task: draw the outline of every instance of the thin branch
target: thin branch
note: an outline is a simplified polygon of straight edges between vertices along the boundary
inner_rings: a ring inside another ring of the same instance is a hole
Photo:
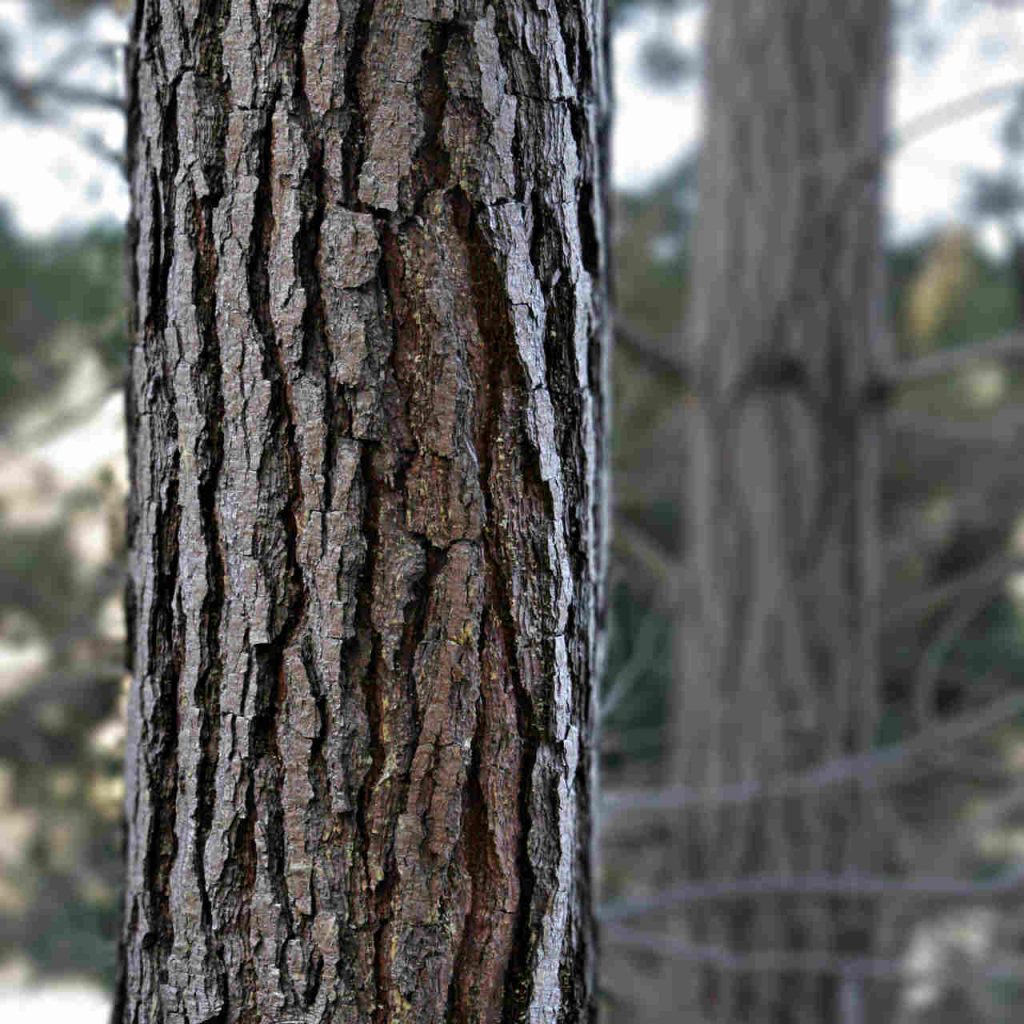
[[[682,883],[662,890],[640,899],[610,902],[598,907],[598,920],[609,922],[623,921],[694,902],[712,902],[761,897],[794,896],[877,897],[914,895],[928,897],[979,899],[1024,894],[1024,867],[1002,878],[976,881],[946,877],[912,876],[904,879],[860,873],[852,871],[841,874],[816,874],[801,876],[757,876],[716,881]]]
[[[897,606],[885,609],[883,627],[888,628],[919,616],[923,613],[963,595],[985,590],[1002,581],[1011,574],[1024,568],[1024,556],[1016,554],[1002,554],[985,563],[980,567],[933,588]]]
[[[997,596],[993,591],[1001,585],[1001,579],[968,595],[950,614],[921,656],[915,676],[912,693],[919,720],[922,726],[927,724],[933,712],[939,683],[946,663],[956,646],[970,626],[990,607]]]
[[[930,977],[928,968],[912,968],[900,960],[871,957],[845,957],[827,952],[796,952],[790,953],[773,951],[738,953],[712,946],[693,944],[669,935],[640,931],[620,926],[610,926],[603,930],[602,939],[614,945],[643,949],[662,957],[681,959],[725,970],[758,973],[805,973],[901,982]],[[982,974],[991,979],[1016,979],[1024,977],[1020,969],[989,967]]]
[[[686,808],[742,804],[757,800],[812,795],[827,787],[854,781],[864,789],[881,788],[886,777],[902,773],[903,778],[908,777],[907,764],[936,750],[974,737],[990,730],[1024,712],[1024,693],[1015,693],[994,702],[976,714],[964,716],[945,725],[937,726],[907,742],[861,754],[832,759],[805,773],[784,775],[770,782],[750,781],[709,788],[677,787],[631,789],[608,793],[603,800],[603,808],[608,814],[658,813]]]
[[[726,970],[756,973],[782,973],[797,972],[902,981],[908,978],[908,971],[901,961],[880,958],[850,957],[842,958],[826,952],[789,953],[773,951],[738,953],[708,945],[699,945],[668,935],[640,931],[622,926],[612,926],[602,930],[602,941],[615,945],[643,949],[662,957],[684,960]]]
[[[685,385],[689,378],[689,369],[677,354],[667,351],[665,345],[639,329],[623,321],[620,317],[616,317],[614,330],[616,342],[646,365],[652,370],[670,377]]]
[[[30,116],[38,116],[40,103],[47,101],[113,110],[122,114],[127,108],[124,99],[116,94],[82,86],[71,85],[60,81],[47,79],[21,80],[8,73],[0,73],[0,90],[7,95],[19,111]]]
[[[657,582],[658,586],[668,590],[676,587],[684,571],[682,562],[675,554],[665,548],[655,539],[639,527],[627,521],[621,521],[616,524],[611,543]]]
[[[103,60],[115,69],[127,53],[129,48],[128,43],[116,42],[76,41],[59,52],[46,66],[42,73],[42,77],[54,77],[60,74],[66,74],[83,63],[95,58]]]
[[[879,375],[879,382],[890,388],[900,388],[941,376],[955,374],[979,362],[992,361],[1013,365],[1024,365],[1024,332],[1012,331],[991,338],[895,363]],[[667,350],[665,344],[620,319],[616,319],[615,334],[617,343],[652,370],[672,378],[688,389],[692,379],[691,370],[680,356]]]
[[[634,651],[615,679],[609,692],[599,706],[598,717],[600,722],[606,721],[633,690],[653,659],[659,623],[654,613],[649,613],[641,624]]]
[[[889,146],[893,150],[903,148],[926,136],[964,119],[979,114],[1020,94],[1024,88],[1024,78],[1014,78],[964,95],[934,108],[908,121],[894,132]]]
[[[959,421],[935,415],[902,409],[895,409],[888,412],[885,425],[890,432],[897,432],[929,438],[954,444],[975,444],[989,447],[1016,442],[1024,430],[1024,408],[1015,405],[981,421]]]
[[[123,174],[127,175],[127,165],[125,156],[119,151],[108,146],[96,132],[75,130],[69,132],[76,142],[99,159],[115,167]]]
[[[1013,331],[986,340],[939,351],[915,359],[898,362],[888,369],[886,380],[895,386],[904,386],[939,376],[954,374],[979,361],[993,361],[1024,364],[1024,333]]]

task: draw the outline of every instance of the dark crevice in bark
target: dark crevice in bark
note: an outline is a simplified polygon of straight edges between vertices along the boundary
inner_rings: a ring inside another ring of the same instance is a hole
[[[480,693],[477,700],[476,727],[472,741],[471,759],[462,796],[462,830],[460,845],[470,882],[470,906],[463,928],[462,938],[455,952],[448,993],[447,1020],[472,1020],[477,986],[491,979],[472,975],[471,956],[479,956],[478,945],[488,940],[495,923],[491,919],[492,910],[486,898],[498,889],[492,878],[496,865],[491,847],[492,834],[487,797],[481,785],[482,751],[486,728],[487,679],[483,679]],[[478,654],[482,670],[485,663],[486,623],[481,623]]]
[[[303,638],[301,655],[303,665],[316,708],[317,716],[317,731],[311,742],[309,757],[308,776],[313,796],[307,809],[306,822],[307,845],[309,849],[317,850],[323,848],[326,827],[331,805],[330,783],[325,753],[325,746],[332,724],[330,706],[313,648],[313,639],[308,635]],[[318,913],[318,885],[314,883],[312,890],[312,918]],[[307,1006],[315,996],[307,995]]]
[[[516,1024],[528,1010],[532,993],[532,965],[537,940],[533,915],[534,872],[528,846],[531,825],[532,783],[540,739],[533,697],[522,682],[518,665],[518,631],[513,618],[512,571],[497,528],[503,511],[494,489],[496,468],[492,460],[502,444],[501,429],[512,427],[513,436],[518,437],[522,407],[507,411],[504,405],[529,387],[518,361],[508,299],[495,260],[494,248],[479,227],[471,201],[459,187],[449,193],[455,223],[467,250],[473,298],[484,363],[477,375],[476,422],[479,430],[475,445],[479,462],[479,481],[486,512],[484,544],[486,601],[497,625],[517,709],[517,727],[522,748],[521,779],[519,798],[520,845],[517,858],[520,881],[520,895],[512,957],[509,962],[502,1019],[505,1024]],[[533,453],[526,454],[527,462],[532,461]]]
[[[358,848],[363,869],[363,885],[368,890],[367,925],[373,936],[373,998],[375,1005],[373,1020],[377,1023],[385,1010],[382,993],[385,980],[383,930],[386,923],[381,912],[387,905],[387,893],[371,881],[371,854],[374,847],[370,803],[382,774],[386,752],[382,732],[382,687],[373,684],[380,678],[381,643],[372,624],[373,590],[380,539],[379,526],[382,482],[373,463],[376,445],[365,442],[361,449],[360,474],[363,490],[361,534],[367,541],[367,551],[359,581],[355,625],[357,643],[369,646],[366,668],[359,678],[369,730],[367,755],[369,763],[356,797],[355,818],[359,840]]]
[[[509,23],[508,15],[502,7],[496,7],[494,28],[498,43],[499,56],[502,67],[509,76],[508,92],[518,97],[529,94],[529,89],[521,82],[516,60],[520,50]],[[519,100],[520,105],[515,118],[511,150],[514,179],[514,195],[518,202],[526,203],[529,191],[527,169],[530,163],[527,154],[526,136],[529,131],[529,119],[523,108],[523,100]],[[535,76],[542,72],[535,62],[533,69]],[[533,80],[544,80],[536,76]]]
[[[226,119],[221,39],[228,0],[212,2],[196,33],[201,59],[197,77],[197,91],[207,99],[212,149],[204,155],[204,172],[211,191],[201,199],[191,196],[196,266],[193,295],[201,343],[192,377],[193,388],[201,405],[202,433],[200,437],[198,499],[202,535],[206,545],[206,594],[200,614],[200,660],[194,702],[202,710],[199,762],[196,771],[196,811],[195,870],[208,949],[217,950],[218,945],[213,932],[211,903],[205,873],[205,848],[212,826],[216,794],[214,779],[220,746],[221,691],[224,679],[220,635],[226,592],[226,570],[217,501],[224,456],[224,402],[222,380],[222,356],[217,327],[217,287],[219,271],[219,258],[213,216],[223,195]],[[219,949],[214,970],[219,974],[217,986],[226,1005],[227,986]]]
[[[362,0],[356,12],[352,33],[352,42],[346,68],[344,84],[344,97],[349,115],[343,142],[343,172],[346,194],[346,205],[351,209],[361,209],[362,205],[359,199],[359,180],[362,167],[366,127],[366,110],[361,98],[360,77],[364,70],[364,58],[369,39],[376,4],[375,0]]]
[[[250,764],[246,766],[244,782],[244,806],[232,822],[229,832],[230,847],[232,855],[226,874],[226,890],[237,895],[234,918],[227,926],[235,928],[240,936],[252,937],[252,898],[256,888],[257,866],[256,831],[257,818],[255,757],[257,753],[255,739],[250,749]],[[240,965],[241,985],[236,988],[238,1006],[232,1007],[238,1024],[259,1024],[257,1001],[259,982],[255,961],[248,957]],[[258,650],[251,646],[247,662],[243,687],[243,700],[250,687],[256,686],[253,676],[258,672]],[[252,726],[255,737],[260,704],[254,700],[256,712]]]
[[[151,281],[150,309],[152,314],[152,329],[160,335],[167,329],[167,303],[170,273],[174,250],[174,231],[176,192],[172,185],[175,179],[178,167],[177,116],[177,94],[176,85],[171,85],[164,109],[162,129],[162,165],[159,176],[153,175],[152,180],[155,219],[153,240],[159,244],[154,256],[154,275]]]
[[[277,173],[274,145],[274,116],[280,101],[281,85],[275,87],[261,131],[253,232],[248,269],[248,287],[253,318],[263,346],[263,378],[270,383],[271,434],[276,440],[262,452],[258,473],[261,507],[267,508],[268,520],[255,536],[257,557],[262,561],[272,592],[267,642],[254,647],[259,708],[252,723],[254,772],[258,788],[256,797],[265,834],[267,880],[280,911],[289,940],[297,931],[285,877],[287,863],[284,815],[281,795],[285,771],[279,741],[281,713],[288,705],[287,653],[296,641],[305,618],[308,595],[297,550],[304,506],[291,379],[272,319],[269,272],[269,258],[275,224],[273,201]],[[298,1001],[286,956],[287,940],[278,945],[277,966],[287,1009],[295,1009]]]
[[[443,129],[449,98],[449,87],[445,71],[445,56],[456,34],[464,33],[464,28],[457,21],[446,21],[431,26],[429,48],[424,52],[417,93],[423,119],[423,136],[413,164],[410,185],[413,196],[408,205],[412,210],[411,219],[420,214],[424,200],[431,191],[446,188],[450,178],[450,156],[444,144]]]
[[[161,667],[155,681],[159,687],[149,724],[156,738],[153,761],[147,766],[151,782],[150,798],[154,807],[147,862],[153,905],[151,909],[153,934],[152,940],[157,949],[165,979],[167,958],[173,945],[170,882],[177,851],[176,818],[178,789],[179,689],[184,651],[183,621],[177,601],[179,564],[178,535],[181,517],[178,489],[178,460],[176,455],[172,462],[164,501],[159,511],[155,534],[156,549],[154,555],[159,574],[153,582],[158,585],[148,626],[155,664]]]
[[[208,589],[201,612],[200,630],[201,642],[200,663],[194,700],[202,715],[199,743],[201,750],[196,782],[197,791],[195,868],[202,908],[203,926],[207,933],[209,946],[214,947],[210,898],[206,883],[204,850],[212,824],[216,795],[214,778],[220,745],[220,698],[223,676],[220,633],[225,594],[225,564],[217,505],[219,481],[223,462],[223,431],[224,407],[221,383],[221,356],[216,324],[217,251],[212,236],[212,212],[216,200],[197,209],[197,292],[195,302],[203,342],[194,382],[197,394],[205,399],[203,448],[198,493],[203,535],[207,546],[206,575]],[[226,989],[222,975],[220,988]]]
[[[309,0],[295,12],[295,21],[286,38],[293,50],[288,60],[294,68],[293,110],[301,130],[308,164],[299,188],[302,211],[300,228],[293,242],[293,261],[306,298],[302,320],[302,370],[322,378],[324,419],[326,428],[321,463],[322,487],[307,515],[318,514],[320,523],[320,558],[327,557],[329,538],[328,512],[333,502],[333,476],[342,409],[332,373],[333,359],[326,340],[326,316],[320,260],[322,230],[328,201],[322,126],[315,119],[310,105],[303,43],[310,14]],[[307,851],[323,851],[329,822],[332,788],[324,749],[333,723],[331,707],[313,648],[313,638],[308,635],[302,638],[301,659],[316,709],[317,727],[309,748],[308,779],[312,796],[305,813],[305,846]],[[305,949],[313,951],[311,968],[301,1000],[306,1007],[315,1001],[322,979],[323,959],[317,952],[312,930],[319,908],[322,873],[315,870],[311,873],[310,912],[298,921]],[[306,581],[300,578],[303,597],[302,619],[310,600]],[[294,423],[291,427],[294,442]]]

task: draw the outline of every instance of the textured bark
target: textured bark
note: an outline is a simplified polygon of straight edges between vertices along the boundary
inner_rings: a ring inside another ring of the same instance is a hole
[[[674,718],[673,783],[703,787],[783,776],[871,746],[876,736],[880,697],[878,626],[880,516],[878,410],[872,394],[873,370],[884,366],[880,169],[885,146],[885,94],[889,13],[887,0],[826,4],[816,0],[718,0],[710,6],[707,30],[707,133],[703,151],[687,356],[697,390],[688,415],[688,477],[683,502],[689,559],[679,643],[682,678]],[[687,813],[673,859],[675,877],[726,879],[742,875],[837,872],[885,866],[885,829],[854,787],[828,787],[818,794]],[[879,925],[871,899],[807,897],[738,898],[720,906],[693,905],[686,916],[690,940],[734,951],[870,953]],[[833,977],[682,970],[673,964],[668,985],[676,1015],[688,1004],[693,1019],[821,1024],[840,1020],[839,983]]]
[[[596,0],[138,0],[130,59],[131,264],[136,305],[130,380],[132,687],[127,755],[128,878],[118,1024],[589,1021],[590,714],[601,604],[601,385],[605,324],[599,136],[603,130],[602,17]]]

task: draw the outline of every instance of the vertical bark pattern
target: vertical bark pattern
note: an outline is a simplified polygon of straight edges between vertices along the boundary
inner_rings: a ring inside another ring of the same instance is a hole
[[[601,17],[597,0],[137,0],[130,65],[131,264],[136,305],[130,387],[133,683],[128,748],[128,884],[118,1024],[218,1024],[588,1021],[589,724],[600,602],[600,391],[605,323],[598,135],[603,130]]]
[[[689,416],[689,475],[683,505],[690,556],[679,641],[682,684],[675,715],[673,781],[698,788],[752,780],[766,781],[872,745],[878,722],[879,461],[877,412],[870,403],[872,371],[884,362],[880,173],[885,141],[885,93],[889,12],[887,0],[825,5],[818,0],[715,0],[707,17],[707,113],[687,355],[698,385]],[[697,878],[729,879],[738,875],[827,872],[878,867],[884,850],[875,813],[854,790],[833,787],[812,798],[776,799],[687,813],[673,867]],[[687,917],[692,940],[732,950],[869,952],[876,922],[867,901],[761,897],[712,908],[694,906]],[[827,977],[680,972],[676,964],[670,983],[674,1004],[716,1021],[819,1022],[839,1020],[838,985]],[[696,992],[679,987],[698,973],[703,976]]]

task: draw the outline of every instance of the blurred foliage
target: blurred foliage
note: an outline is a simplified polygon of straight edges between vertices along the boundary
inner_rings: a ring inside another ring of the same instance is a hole
[[[686,244],[692,224],[696,200],[696,158],[690,153],[643,191],[621,193],[615,198],[614,223],[615,236],[614,253],[616,308],[626,322],[657,336],[665,336],[679,329],[684,315],[687,266]]]
[[[17,842],[0,856],[0,960],[10,956],[27,957],[40,972],[93,975],[107,983],[111,977],[120,875],[121,759],[118,699],[124,676],[121,638],[105,634],[99,623],[112,602],[119,601],[122,586],[119,565],[83,573],[80,555],[69,542],[69,515],[33,528],[0,525],[0,641],[8,653],[39,646],[46,651],[42,666],[0,697],[0,778],[4,783],[3,802],[4,832],[14,829]],[[120,508],[120,494],[99,487],[75,494],[75,500]]]
[[[4,668],[0,693],[0,961],[16,954],[44,972],[87,974],[109,983],[113,966],[120,872],[121,766],[117,709],[123,678],[123,641],[109,619],[117,620],[122,588],[121,553],[122,492],[109,472],[68,489],[32,459],[32,445],[88,418],[120,383],[126,348],[121,232],[100,228],[78,236],[35,243],[17,237],[7,218],[0,218],[0,442],[6,471],[0,501],[0,646],[7,661],[30,655],[23,678]],[[79,531],[98,528],[111,540],[105,557],[83,558]]]
[[[100,11],[111,11],[126,16],[131,10],[133,0],[33,0],[33,16],[40,18],[74,21]]]
[[[657,35],[646,40],[641,46],[641,72],[646,83],[652,88],[673,89],[694,75],[697,69],[696,55],[667,36]]]
[[[88,354],[92,354],[106,379],[115,380],[123,369],[127,341],[123,273],[123,243],[120,229],[100,227],[78,237],[40,243],[17,238],[8,216],[0,212],[0,433],[28,410],[54,399]]]
[[[602,686],[602,729],[605,736],[605,766],[612,770],[624,768],[627,761],[634,767],[639,763],[660,761],[663,740],[661,730],[668,717],[673,658],[671,620],[665,609],[654,603],[639,600],[624,581],[611,588],[608,646],[610,667]]]
[[[1018,315],[1018,299],[1012,266],[1006,261],[986,256],[977,246],[970,231],[962,226],[937,232],[933,237],[894,249],[890,255],[890,307],[902,355],[909,356],[985,339],[1016,326]]]

